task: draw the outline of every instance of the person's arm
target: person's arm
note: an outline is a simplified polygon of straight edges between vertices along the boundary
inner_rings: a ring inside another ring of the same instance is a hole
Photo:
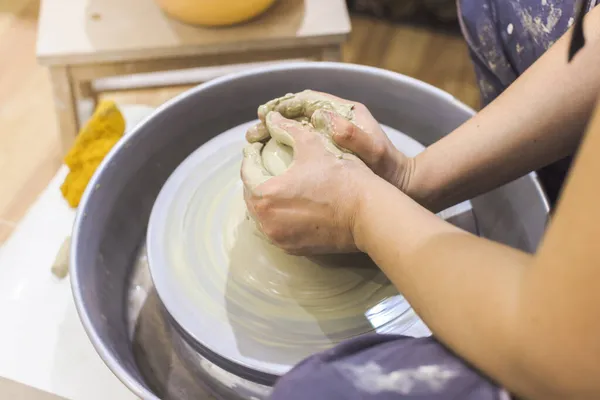
[[[584,124],[591,112],[596,94],[600,91],[600,76],[598,72],[600,63],[600,6],[585,16],[585,27],[587,44],[577,55],[571,64],[566,63],[571,32],[567,33],[497,99],[472,118],[414,158],[407,158],[394,147],[364,105],[327,94],[310,90],[276,99],[262,106],[258,116],[263,122],[249,131],[247,137],[250,142],[265,141],[269,135],[264,126],[265,112],[277,111],[287,118],[310,117],[316,109],[343,110],[350,106],[354,107],[350,120],[340,115],[331,115],[331,129],[334,141],[340,146],[355,153],[377,174],[432,211],[437,212],[462,201],[467,200],[567,156],[574,152],[580,140]]]
[[[597,241],[600,236],[600,182],[597,175],[600,170],[600,113],[599,109],[577,159],[556,214],[538,253],[535,257],[463,232],[439,219],[390,185],[378,178],[365,182],[354,225],[354,239],[358,247],[369,254],[403,294],[439,339],[460,356],[515,393],[529,399],[600,399],[600,253],[597,249]]]
[[[531,399],[559,399],[600,398],[600,339],[600,289],[600,254],[595,248],[600,232],[600,211],[598,207],[600,158],[595,154],[600,147],[600,114],[592,125],[551,226],[536,257],[467,233],[443,221],[375,174],[355,156],[344,153],[341,157],[328,150],[326,130],[317,130],[333,116],[321,110],[312,115],[312,126],[284,118],[276,111],[266,116],[266,127],[275,139],[292,146],[295,158],[286,173],[255,184],[253,180],[264,168],[260,160],[247,151],[243,161],[241,174],[245,187],[245,199],[249,211],[271,243],[293,254],[315,254],[359,249],[369,254],[416,310],[438,338],[470,363],[514,392]]]
[[[570,30],[500,96],[475,116],[450,134],[429,147],[412,161],[408,177],[400,187],[413,198],[433,211],[439,211],[447,207],[485,192],[567,156],[574,152],[580,140],[584,125],[592,111],[595,98],[600,91],[600,7],[596,7],[585,18],[586,45],[569,65],[567,59]]]

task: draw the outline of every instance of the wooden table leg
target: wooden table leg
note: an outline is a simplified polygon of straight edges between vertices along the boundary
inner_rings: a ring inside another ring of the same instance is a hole
[[[78,132],[78,121],[75,94],[73,88],[73,83],[71,79],[68,67],[64,66],[53,66],[49,68],[53,89],[53,97],[58,124],[59,132],[63,156],[67,153],[75,138]]]
[[[342,61],[342,56],[341,47],[339,46],[334,46],[332,47],[328,47],[323,49],[321,56],[321,60],[323,61],[338,62]]]
[[[78,125],[80,129],[92,115],[97,105],[98,98],[98,94],[95,92],[91,81],[78,81],[73,75],[72,70],[70,76],[74,92]]]
[[[92,101],[95,109],[97,101],[97,93],[94,91],[93,86],[91,81],[81,81],[76,84],[78,92],[75,96],[79,99],[88,99]]]

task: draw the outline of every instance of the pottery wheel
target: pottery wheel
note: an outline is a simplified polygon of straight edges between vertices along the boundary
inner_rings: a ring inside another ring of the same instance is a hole
[[[253,121],[234,128],[212,139],[193,153],[175,170],[162,189],[152,211],[148,233],[148,254],[151,274],[158,294],[170,315],[197,345],[225,360],[229,369],[236,368],[271,377],[279,377],[305,357],[333,346],[343,340],[370,332],[411,334],[417,336],[429,333],[405,300],[367,256],[360,254],[308,258],[291,256],[270,245],[255,234],[251,222],[247,220],[239,175],[246,128],[257,122]],[[417,154],[424,146],[397,131],[383,127],[396,146],[409,155]]]

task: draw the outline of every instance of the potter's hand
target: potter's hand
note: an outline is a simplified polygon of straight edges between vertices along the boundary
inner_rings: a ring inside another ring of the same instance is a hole
[[[292,164],[282,175],[272,176],[265,169],[260,157],[262,143],[249,143],[244,152],[241,174],[245,189],[245,201],[250,213],[262,232],[275,245],[292,254],[315,254],[349,252],[356,251],[353,235],[354,216],[358,208],[362,182],[371,179],[379,179],[360,159],[351,154],[342,152],[327,144],[327,137],[310,125],[284,118],[277,112],[270,112],[265,117],[266,126],[274,139],[293,148],[294,156]],[[326,122],[330,115],[318,110],[312,119],[318,126]]]
[[[354,153],[360,158],[377,174],[401,190],[405,191],[412,172],[412,160],[397,150],[366,107],[362,104],[339,98],[335,96],[311,90],[307,90],[296,94],[289,94],[285,96],[271,101],[259,107],[258,114],[261,122],[248,130],[246,137],[249,143],[263,142],[269,138],[269,132],[264,123],[266,115],[271,111],[277,111],[286,118],[301,120],[310,119],[315,111],[320,110],[329,116],[329,125],[325,127],[337,145]]]

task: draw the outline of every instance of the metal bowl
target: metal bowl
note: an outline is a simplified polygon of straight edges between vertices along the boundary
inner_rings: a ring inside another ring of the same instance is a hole
[[[380,122],[407,134],[424,145],[429,145],[453,130],[473,115],[473,111],[448,94],[418,80],[380,69],[340,63],[287,63],[219,78],[187,91],[159,108],[111,151],[91,181],[81,203],[72,238],[71,273],[75,302],[84,327],[98,353],[118,378],[138,396],[145,399],[200,398],[198,394],[207,387],[218,396],[224,398],[251,398],[268,394],[268,389],[239,379],[194,350],[184,332],[171,322],[155,293],[145,271],[143,245],[150,212],[161,187],[179,164],[203,143],[232,127],[254,119],[258,105],[283,94],[312,88],[364,103]],[[546,226],[548,207],[544,194],[533,173],[472,200],[481,236],[530,252],[536,249]]]

